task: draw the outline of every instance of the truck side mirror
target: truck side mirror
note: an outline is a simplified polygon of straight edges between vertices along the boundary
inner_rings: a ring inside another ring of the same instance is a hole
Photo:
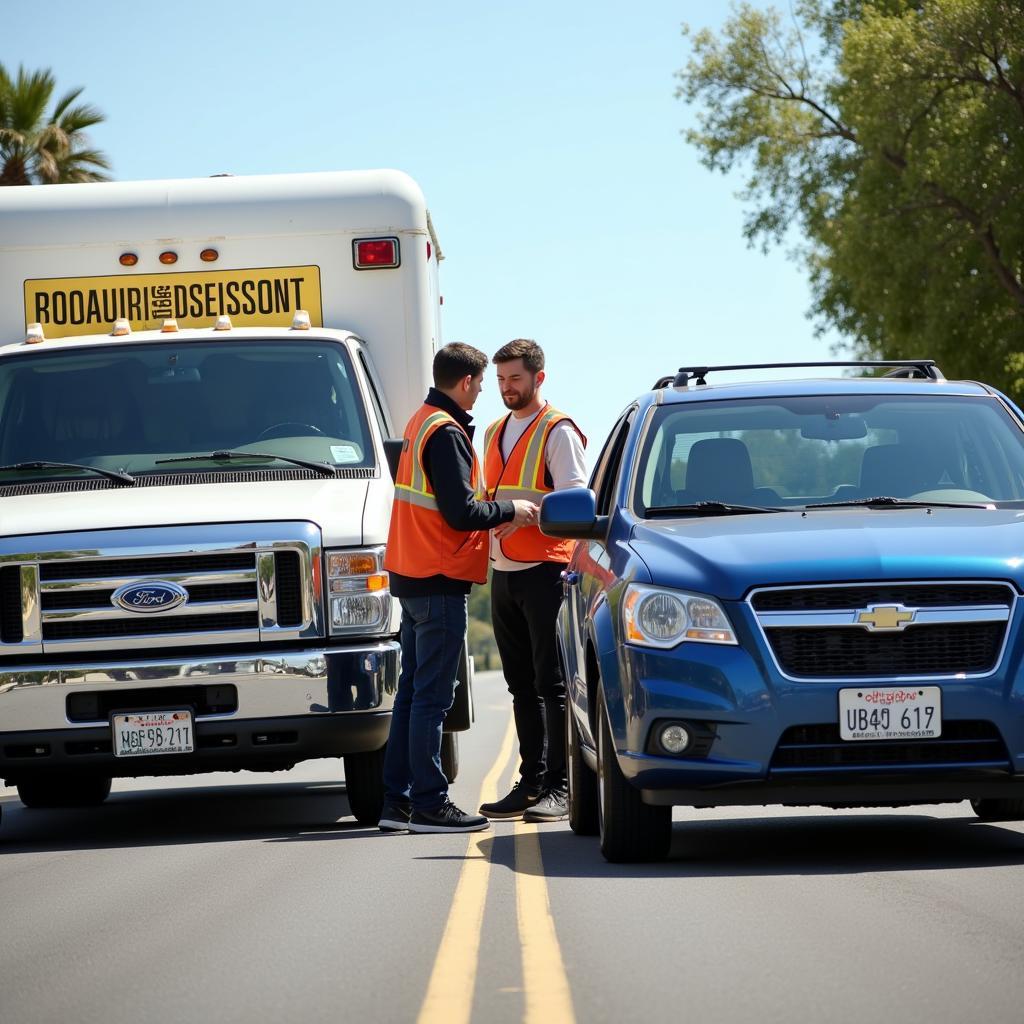
[[[397,479],[397,474],[399,462],[404,443],[404,438],[386,438],[384,441],[385,457],[393,480]]]

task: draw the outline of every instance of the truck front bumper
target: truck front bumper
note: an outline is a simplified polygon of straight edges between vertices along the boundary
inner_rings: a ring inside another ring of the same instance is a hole
[[[283,768],[307,759],[378,750],[386,741],[399,671],[399,644],[391,640],[358,646],[268,653],[256,650],[219,657],[107,661],[71,666],[3,666],[0,670],[0,776],[11,782],[30,775],[72,770],[123,777],[256,768]],[[197,750],[190,754],[114,757],[109,716],[115,711],[143,711],[170,707],[193,710]]]

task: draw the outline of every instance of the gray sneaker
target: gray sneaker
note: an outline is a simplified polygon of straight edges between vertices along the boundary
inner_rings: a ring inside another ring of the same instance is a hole
[[[544,792],[536,803],[523,813],[523,820],[529,822],[554,822],[568,819],[568,795],[565,790],[555,789],[549,789]]]

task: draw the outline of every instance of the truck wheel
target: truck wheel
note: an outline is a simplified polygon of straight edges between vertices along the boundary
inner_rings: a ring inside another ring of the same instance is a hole
[[[979,819],[985,821],[1007,821],[1024,820],[1024,799],[996,798],[971,800],[972,808]]]
[[[459,769],[459,746],[457,733],[444,733],[442,737],[441,752],[441,762],[442,770],[449,784],[453,783],[457,777]]]
[[[66,777],[58,777],[27,779],[17,784],[19,798],[26,807],[39,809],[52,808],[68,808],[98,806],[104,802],[111,792],[111,778],[88,776],[76,778]]]
[[[597,776],[586,764],[583,759],[574,715],[571,706],[566,706],[566,735],[567,769],[569,797],[569,823],[572,830],[578,835],[595,835],[599,833]]]
[[[668,855],[671,844],[671,807],[651,806],[644,804],[639,791],[626,780],[616,759],[607,713],[602,704],[599,713],[598,755],[599,823],[601,851],[606,860],[612,863],[662,860]]]
[[[344,756],[346,792],[351,812],[360,823],[366,825],[376,825],[379,821],[385,794],[383,778],[383,767],[386,746],[380,750]]]

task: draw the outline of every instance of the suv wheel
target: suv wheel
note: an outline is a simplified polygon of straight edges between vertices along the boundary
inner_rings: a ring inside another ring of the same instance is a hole
[[[27,779],[17,784],[19,798],[26,807],[42,809],[51,808],[68,808],[97,806],[103,803],[111,792],[111,779],[107,777],[86,776],[82,777],[57,776],[44,778]]]
[[[384,760],[386,747],[382,747],[380,750],[344,756],[346,792],[351,812],[360,823],[366,825],[376,825],[380,818],[385,792],[383,777]]]
[[[601,852],[609,862],[651,861],[663,859],[668,855],[671,845],[672,815],[670,806],[650,806],[642,802],[640,792],[627,781],[617,763],[606,710],[602,704],[599,711],[598,760],[599,819]]]
[[[572,708],[567,704],[565,715],[566,721],[566,735],[567,769],[569,797],[569,823],[572,830],[579,835],[594,835],[599,833],[598,808],[598,788],[596,775],[584,762],[580,748],[578,733]]]
[[[1024,820],[1024,799],[994,798],[971,800],[971,806],[978,818],[984,821],[1007,821]]]

